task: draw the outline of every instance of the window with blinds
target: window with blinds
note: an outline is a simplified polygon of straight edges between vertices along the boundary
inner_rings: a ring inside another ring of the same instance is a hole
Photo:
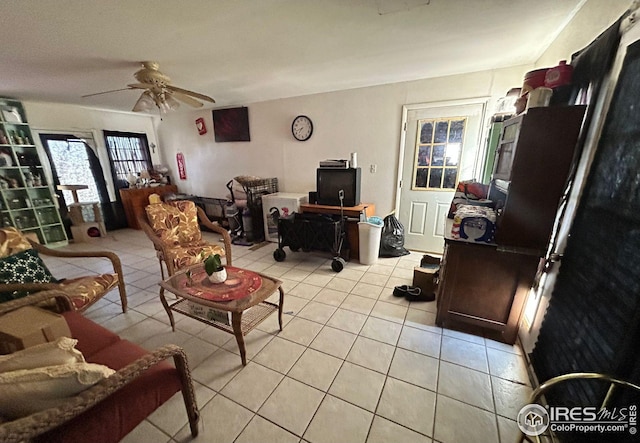
[[[152,163],[146,135],[142,134],[113,131],[104,131],[106,145],[113,173],[114,181],[118,182],[122,180],[126,181],[128,174],[137,175],[143,171],[152,170]]]

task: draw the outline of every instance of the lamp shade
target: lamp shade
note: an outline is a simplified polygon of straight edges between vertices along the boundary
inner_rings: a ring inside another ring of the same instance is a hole
[[[150,91],[144,91],[139,98],[135,104],[132,110],[134,112],[143,112],[151,110],[155,104]]]

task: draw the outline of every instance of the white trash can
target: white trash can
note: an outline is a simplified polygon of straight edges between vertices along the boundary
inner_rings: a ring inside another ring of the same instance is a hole
[[[381,233],[383,226],[381,223],[380,225],[368,222],[358,222],[359,238],[359,261],[361,264],[370,265],[376,263],[378,258],[381,238]]]

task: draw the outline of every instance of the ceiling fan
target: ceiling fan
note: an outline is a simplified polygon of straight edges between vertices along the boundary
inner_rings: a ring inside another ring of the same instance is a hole
[[[149,111],[153,106],[157,106],[162,113],[177,109],[179,105],[178,101],[182,102],[193,107],[202,107],[203,103],[199,100],[215,103],[215,100],[209,96],[177,87],[170,84],[171,79],[160,71],[158,62],[146,61],[141,63],[143,68],[134,73],[134,77],[139,83],[128,84],[126,88],[90,94],[82,96],[84,98],[114,92],[133,89],[139,89],[144,90],[132,109],[135,112],[142,112]]]

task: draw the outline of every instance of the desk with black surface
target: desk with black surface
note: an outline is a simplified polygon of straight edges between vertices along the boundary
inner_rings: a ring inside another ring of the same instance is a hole
[[[346,234],[350,247],[350,258],[355,259],[359,259],[359,242],[358,221],[360,221],[360,215],[364,214],[366,218],[375,214],[375,204],[371,203],[361,203],[360,205],[349,207],[332,206],[328,205],[310,204],[300,204],[300,213],[315,213],[336,215],[344,214],[348,219],[346,225]]]

